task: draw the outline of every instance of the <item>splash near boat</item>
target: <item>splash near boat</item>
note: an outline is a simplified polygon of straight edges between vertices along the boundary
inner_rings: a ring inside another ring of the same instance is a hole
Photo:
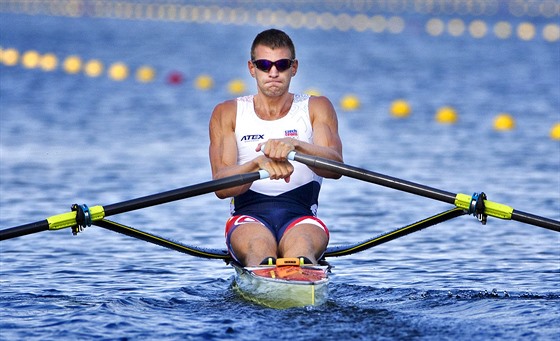
[[[328,276],[329,266],[302,265],[298,258],[281,258],[273,265],[265,265],[254,267],[244,267],[233,261],[232,265],[236,271],[236,276],[233,287],[244,299],[266,306],[279,309],[283,309],[295,307],[316,306],[324,304],[328,298],[328,286],[329,280]]]

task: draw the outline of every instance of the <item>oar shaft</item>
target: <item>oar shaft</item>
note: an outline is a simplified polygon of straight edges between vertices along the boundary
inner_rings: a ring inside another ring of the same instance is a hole
[[[118,214],[166,203],[217,191],[222,189],[241,185],[261,179],[263,173],[257,172],[241,174],[197,184],[169,191],[151,195],[114,204],[104,206],[105,217]]]
[[[511,215],[511,219],[520,222],[525,223],[542,227],[553,231],[560,232],[560,223],[557,221],[548,218],[535,215],[517,210],[514,210]]]
[[[372,183],[391,188],[414,194],[453,204],[455,203],[455,194],[408,181],[388,176],[330,160],[302,154],[296,153],[292,155],[294,160],[305,164],[309,166],[327,170],[346,176]]]
[[[47,220],[42,220],[44,221],[40,221],[23,225],[18,226],[2,230],[0,230],[0,241],[4,240],[18,237],[47,230],[49,229],[49,224]]]

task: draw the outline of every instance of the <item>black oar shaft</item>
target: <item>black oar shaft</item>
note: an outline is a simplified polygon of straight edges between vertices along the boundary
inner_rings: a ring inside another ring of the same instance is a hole
[[[40,221],[23,225],[18,226],[2,230],[0,230],[0,241],[4,240],[18,237],[47,230],[49,229],[49,224],[47,220],[42,220],[44,221]]]
[[[220,190],[226,188],[242,185],[260,179],[261,176],[259,172],[252,172],[254,173],[241,174],[197,184],[169,191],[151,195],[114,204],[104,206],[105,217],[109,216],[149,207],[200,195]]]
[[[560,222],[547,218],[535,215],[517,210],[514,210],[511,215],[511,219],[520,222],[525,223],[542,227],[553,231],[560,232]]]
[[[453,204],[454,204],[456,196],[455,194],[408,181],[388,176],[330,160],[296,153],[294,157],[294,160],[305,164],[309,166],[327,170],[346,176],[376,184],[418,195]]]

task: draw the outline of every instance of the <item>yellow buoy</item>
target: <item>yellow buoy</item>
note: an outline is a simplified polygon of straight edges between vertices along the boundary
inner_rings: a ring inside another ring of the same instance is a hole
[[[201,75],[196,78],[195,83],[195,87],[200,90],[208,90],[212,88],[214,84],[212,77],[208,75]]]
[[[142,66],[137,70],[136,74],[136,77],[137,81],[144,83],[151,82],[155,77],[155,71],[152,67],[148,66]]]
[[[18,63],[19,59],[19,53],[16,49],[11,48],[5,49],[2,54],[2,59],[3,63],[7,66],[14,66]]]
[[[128,68],[124,63],[118,62],[111,65],[108,71],[108,74],[110,78],[116,81],[121,81],[127,78],[129,73]]]
[[[504,113],[501,114],[497,115],[495,119],[494,120],[494,129],[500,131],[506,131],[511,130],[515,128],[515,120],[510,114]]]
[[[39,53],[37,51],[31,50],[26,52],[25,52],[22,57],[22,65],[26,68],[31,69],[35,68],[39,65],[40,57]]]
[[[236,79],[238,80],[232,80],[228,85],[228,91],[232,94],[236,95],[244,93],[246,89],[245,84],[242,80]]]
[[[438,123],[445,124],[453,124],[457,122],[458,118],[458,116],[454,108],[447,106],[440,108],[436,113],[436,114],[435,118]]]
[[[557,122],[552,128],[550,132],[550,135],[551,139],[556,140],[560,140],[560,122]]]
[[[55,70],[58,64],[58,60],[56,56],[52,53],[48,53],[43,55],[40,59],[39,64],[42,70],[45,71],[51,71]]]
[[[410,115],[412,111],[410,106],[408,102],[402,99],[394,100],[391,104],[390,110],[390,114],[395,117],[400,117],[398,118],[406,117]]]
[[[360,101],[358,97],[354,95],[348,94],[350,95],[345,95],[341,100],[340,104],[343,110],[350,111],[356,110],[356,109],[360,107]]]
[[[98,60],[94,59],[87,62],[84,68],[84,72],[87,76],[92,77],[99,77],[103,71],[104,68],[102,63]]]
[[[81,69],[82,65],[82,63],[81,59],[77,56],[70,56],[65,59],[63,63],[63,67],[64,71],[70,74],[74,74],[78,73]]]

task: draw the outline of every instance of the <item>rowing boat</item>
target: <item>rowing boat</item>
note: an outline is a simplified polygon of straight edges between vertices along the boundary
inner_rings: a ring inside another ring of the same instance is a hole
[[[282,258],[277,260],[276,265],[264,265],[253,267],[244,267],[235,262],[231,263],[236,272],[233,288],[245,299],[266,306],[278,309],[283,309],[295,307],[316,306],[322,305],[327,301],[329,279],[328,274],[329,266],[315,265],[300,265],[298,258]]]

